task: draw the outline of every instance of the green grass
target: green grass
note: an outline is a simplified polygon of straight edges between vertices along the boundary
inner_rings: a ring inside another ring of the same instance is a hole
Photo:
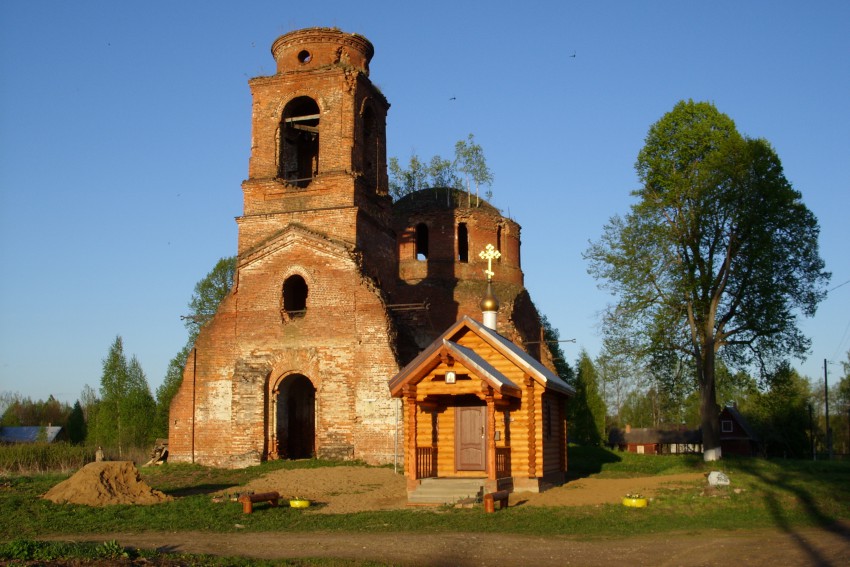
[[[660,491],[648,508],[638,510],[616,505],[544,508],[519,505],[485,516],[480,509],[412,509],[331,515],[258,504],[253,515],[243,515],[240,505],[230,502],[212,503],[211,492],[239,486],[270,471],[285,468],[346,465],[351,464],[316,461],[276,461],[238,471],[175,464],[140,469],[143,479],[149,484],[176,497],[173,502],[150,506],[117,505],[99,508],[68,504],[56,505],[39,497],[69,474],[11,475],[0,480],[0,517],[15,519],[0,525],[0,541],[33,540],[49,535],[98,534],[120,531],[180,531],[197,530],[209,532],[264,531],[388,532],[413,531],[422,533],[477,532],[532,534],[543,536],[565,535],[583,538],[613,537],[689,530],[775,528],[828,525],[839,519],[850,519],[850,463],[726,458],[721,463],[704,463],[699,456],[648,456],[614,452],[601,449],[570,447],[571,475],[616,478],[722,470],[731,478],[731,487],[710,490],[702,480],[680,489]]]
[[[0,544],[0,560],[8,561],[10,565],[20,564],[25,565],[33,564],[40,565],[52,564],[61,561],[74,561],[74,565],[95,562],[99,564],[117,562],[139,564],[171,565],[184,567],[189,566],[245,566],[260,567],[264,566],[365,567],[382,565],[374,562],[329,558],[315,558],[291,560],[265,560],[231,557],[221,557],[199,554],[165,553],[122,546],[115,540],[108,540],[101,543],[79,542],[39,541],[23,539],[17,539]]]
[[[86,463],[94,460],[96,448],[91,447],[79,446],[61,442],[52,444],[44,443],[0,445],[0,474],[4,475],[15,474],[28,474],[49,471],[62,471],[66,472],[76,470]]]

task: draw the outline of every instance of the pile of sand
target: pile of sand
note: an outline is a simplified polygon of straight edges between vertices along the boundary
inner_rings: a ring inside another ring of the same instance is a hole
[[[153,489],[141,480],[139,472],[131,461],[105,461],[89,463],[71,477],[50,489],[43,497],[56,503],[67,503],[100,506],[119,504],[138,504],[149,505],[172,500],[172,497]]]

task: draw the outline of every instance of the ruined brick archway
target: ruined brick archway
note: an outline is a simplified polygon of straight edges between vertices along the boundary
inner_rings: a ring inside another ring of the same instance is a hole
[[[270,421],[272,445],[270,454],[274,457],[288,459],[311,458],[316,454],[315,426],[316,406],[316,388],[308,377],[302,374],[291,374],[284,377],[272,391],[274,412]]]

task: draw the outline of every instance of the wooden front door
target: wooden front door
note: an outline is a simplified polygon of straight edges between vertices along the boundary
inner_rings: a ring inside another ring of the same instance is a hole
[[[469,407],[457,407],[455,414],[456,470],[461,471],[486,471],[486,465],[486,406],[471,406]]]

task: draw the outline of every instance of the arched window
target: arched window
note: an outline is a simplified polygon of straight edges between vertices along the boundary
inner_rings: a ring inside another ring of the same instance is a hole
[[[377,130],[375,114],[370,106],[366,106],[362,115],[363,125],[363,172],[364,178],[367,188],[377,191],[378,187],[377,169],[379,149],[378,144]]]
[[[428,229],[427,225],[423,223],[417,224],[415,229],[416,249],[416,259],[422,261],[428,260]]]
[[[502,251],[502,227],[500,224],[497,228],[496,237],[496,250],[500,252],[500,256],[497,258],[497,262],[501,262],[501,259],[504,254]]]
[[[283,297],[283,301],[282,314],[285,320],[303,317],[306,313],[307,305],[308,287],[303,277],[299,275],[292,275],[284,281],[282,293]]]
[[[468,263],[468,258],[469,245],[467,223],[459,223],[457,229],[457,241],[458,261],[462,263]]]
[[[284,110],[280,126],[280,140],[278,172],[279,177],[292,184],[301,187],[306,187],[318,173],[319,153],[319,108],[315,101],[307,97],[299,97],[289,102]]]

